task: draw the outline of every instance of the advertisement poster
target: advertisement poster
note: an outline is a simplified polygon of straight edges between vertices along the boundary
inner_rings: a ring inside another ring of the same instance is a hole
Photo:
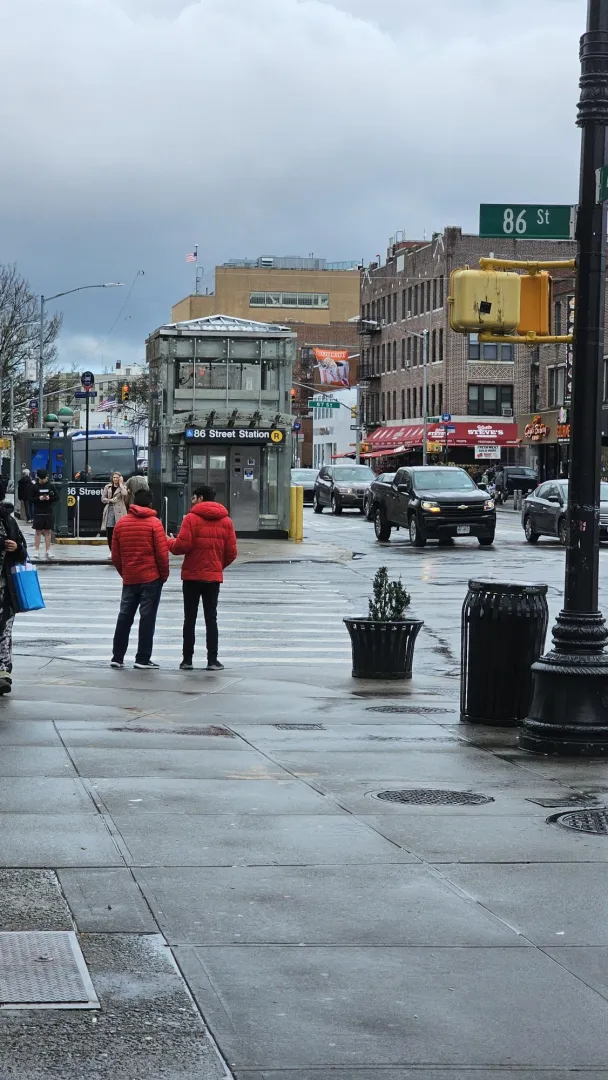
[[[313,351],[315,368],[318,372],[318,381],[321,385],[329,387],[350,387],[350,370],[348,349],[335,349],[315,347]]]

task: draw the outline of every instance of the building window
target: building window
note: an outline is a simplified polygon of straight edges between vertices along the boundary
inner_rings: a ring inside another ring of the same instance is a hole
[[[408,289],[407,313],[407,317],[411,316],[413,308],[412,309],[413,299],[413,290],[411,286]]]
[[[371,303],[371,315],[372,321],[376,321],[377,317],[377,303],[375,299]]]
[[[385,392],[382,392],[381,397],[381,420],[384,421],[386,416],[385,401],[385,396],[386,398]]]
[[[410,419],[412,414],[411,411],[411,389],[407,388],[407,418]]]
[[[479,335],[475,333],[468,334],[468,360],[472,362],[481,360],[487,362],[512,362],[514,358],[513,345],[509,343],[479,342]]]
[[[436,388],[435,384],[432,384],[431,389],[431,414],[435,416],[436,408]]]
[[[382,321],[386,323],[386,298],[387,297],[383,296],[380,301],[380,310],[381,314],[380,316]]]
[[[397,341],[394,339],[392,347],[393,371],[397,371]]]
[[[562,306],[560,301],[556,301],[554,307],[554,329],[553,331],[555,335],[560,335],[562,331],[561,332],[562,320]]]
[[[433,309],[437,309],[437,280],[438,279],[434,278],[432,284],[432,293],[433,297],[432,304]]]
[[[437,343],[436,336],[436,331],[437,330],[433,329],[431,335],[431,359],[434,364],[437,360],[436,349]]]
[[[393,321],[395,324],[398,320],[398,294],[396,291],[393,295]]]
[[[402,337],[401,342],[401,369],[404,370],[406,366],[406,339]]]
[[[513,409],[513,386],[506,384],[491,385],[483,384],[468,384],[468,403],[467,410],[469,415],[476,416],[498,416],[503,415],[503,409]],[[442,402],[439,408],[442,409]]]
[[[443,309],[444,303],[444,279],[442,275],[438,280],[439,296],[438,301],[438,306]]]
[[[404,288],[401,295],[402,299],[401,316],[402,320],[405,320],[407,315],[407,296],[406,291]]]
[[[565,365],[554,367],[547,368],[548,384],[548,408],[563,406],[565,393]]]
[[[401,391],[401,419],[405,419],[406,415],[405,408],[405,391],[403,388]]]
[[[392,394],[392,407],[393,419],[397,419],[397,393],[395,389]]]
[[[438,332],[438,362],[443,362],[444,356],[444,329],[440,328]]]
[[[408,336],[407,341],[407,358],[406,362],[407,368],[410,368],[412,360],[412,338]]]
[[[286,308],[329,308],[329,294],[321,293],[266,292],[251,292],[249,302],[249,307]]]
[[[438,385],[438,413],[441,414],[443,413],[443,384],[441,381]]]
[[[389,420],[391,419],[391,397],[390,392],[387,392],[386,397],[386,419]]]
[[[418,313],[418,300],[419,294],[418,289],[418,285],[415,285],[413,293],[413,314],[415,317]]]
[[[413,336],[413,366],[417,366],[418,362],[418,342],[419,340],[417,336]]]
[[[426,284],[426,310],[431,312],[431,283],[430,278]]]

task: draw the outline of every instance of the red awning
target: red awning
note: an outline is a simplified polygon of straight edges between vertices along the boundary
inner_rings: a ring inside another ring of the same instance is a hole
[[[485,423],[480,420],[454,422],[447,425],[439,424],[429,424],[427,430],[427,441],[445,444],[446,438],[446,425],[449,429],[447,435],[448,446],[468,446],[487,445],[516,446],[520,445],[518,437],[517,424],[512,422],[499,422]],[[377,429],[367,437],[367,441],[374,453],[382,451],[386,456],[395,451],[402,452],[422,445],[423,429],[421,424],[400,427],[385,427]]]
[[[378,450],[370,452],[362,452],[360,455],[361,458],[371,459],[383,457],[389,457],[393,455],[395,451],[389,450]]]

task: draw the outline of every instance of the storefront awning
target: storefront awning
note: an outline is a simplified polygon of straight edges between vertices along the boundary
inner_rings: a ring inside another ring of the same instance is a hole
[[[512,422],[498,423],[500,422],[487,423],[472,421],[459,421],[448,424],[447,441],[448,446],[466,446],[473,447],[483,445],[518,446],[520,442],[518,438],[517,424]],[[370,452],[364,456],[394,455],[422,445],[423,429],[421,424],[401,427],[385,427],[374,430],[366,440],[370,447]],[[427,441],[445,444],[446,438],[446,425],[433,423],[427,426]]]

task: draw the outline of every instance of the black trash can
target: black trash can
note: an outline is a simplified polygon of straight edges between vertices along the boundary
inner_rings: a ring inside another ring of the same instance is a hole
[[[532,665],[543,652],[548,623],[547,584],[509,583],[486,580],[469,580],[469,589],[462,609],[461,658],[461,720],[496,725],[518,724],[527,716],[532,694]]]

